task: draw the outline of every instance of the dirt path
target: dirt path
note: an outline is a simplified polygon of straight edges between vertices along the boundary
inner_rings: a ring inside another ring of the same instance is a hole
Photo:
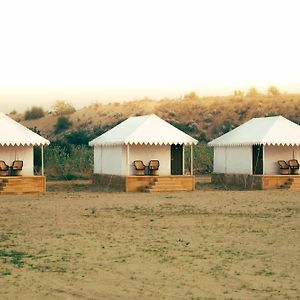
[[[0,299],[211,299],[300,299],[300,191],[257,191],[253,192],[201,191],[186,193],[141,194],[80,192],[49,192],[43,196],[0,196]]]

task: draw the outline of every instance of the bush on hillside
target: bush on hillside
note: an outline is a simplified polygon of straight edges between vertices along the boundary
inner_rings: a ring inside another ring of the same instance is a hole
[[[44,110],[40,107],[34,106],[30,109],[26,110],[24,117],[25,120],[31,120],[38,119],[44,116],[45,115]]]
[[[208,139],[205,133],[206,132],[200,131],[196,138],[197,138],[198,141],[207,143],[208,141]]]
[[[255,87],[252,87],[248,89],[246,96],[249,97],[255,97],[259,95],[259,93]]]
[[[244,92],[240,90],[234,90],[233,96],[236,97],[240,98],[244,97]]]
[[[64,139],[69,143],[73,145],[88,145],[88,143],[91,139],[91,137],[89,133],[83,130],[78,130],[80,131],[75,131],[65,136]]]
[[[68,118],[61,116],[63,117],[59,117],[56,124],[54,126],[54,133],[57,134],[58,134],[70,128],[72,124],[72,123]]]
[[[268,95],[271,96],[276,96],[280,95],[280,91],[279,90],[276,86],[272,85],[268,88]]]
[[[224,120],[221,131],[222,131],[223,135],[224,134],[232,130],[235,127],[232,124],[231,120],[227,119],[225,120]]]
[[[58,100],[53,106],[53,108],[54,114],[62,116],[62,115],[66,115],[74,113],[76,110],[72,105],[68,103],[63,100]]]
[[[194,122],[182,123],[177,122],[173,120],[169,120],[168,122],[175,127],[180,130],[186,133],[190,133],[198,131],[197,130],[197,126]]]

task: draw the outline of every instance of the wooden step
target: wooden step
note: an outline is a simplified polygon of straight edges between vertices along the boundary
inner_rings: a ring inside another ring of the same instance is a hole
[[[300,184],[298,184],[292,183],[294,184],[290,185],[289,189],[300,189]]]
[[[178,180],[171,178],[165,178],[157,177],[159,178],[155,178],[144,190],[146,192],[163,192],[182,191],[186,191],[186,189],[182,186]]]
[[[280,186],[280,189],[300,189],[300,178],[296,177],[291,177],[293,178],[288,178],[285,183]]]
[[[145,188],[144,191],[147,192],[166,192],[181,191],[185,191],[187,190],[182,187],[168,188],[170,187],[158,187],[156,188]]]

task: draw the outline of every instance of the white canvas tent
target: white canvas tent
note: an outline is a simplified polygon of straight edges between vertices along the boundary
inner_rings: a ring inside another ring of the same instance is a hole
[[[231,131],[210,142],[208,145],[214,147],[214,173],[239,174],[278,174],[278,160],[288,160],[294,158],[300,160],[300,126],[293,122],[281,116],[274,117],[254,118]]]
[[[121,123],[105,133],[90,142],[89,145],[94,147],[94,174],[107,174],[125,176],[134,175],[133,160],[143,160],[146,164],[152,159],[158,159],[160,162],[160,175],[172,175],[172,169],[176,162],[175,152],[182,152],[179,156],[181,167],[180,173],[184,173],[183,161],[184,163],[184,145],[188,145],[192,146],[198,143],[198,141],[168,123],[154,114],[145,116],[131,117]]]
[[[14,160],[23,160],[24,165],[23,166],[22,175],[29,176],[34,175],[33,156],[33,146],[42,146],[42,174],[43,172],[43,146],[51,143],[46,139],[37,134],[4,114],[0,112],[0,160],[4,160],[10,166]]]

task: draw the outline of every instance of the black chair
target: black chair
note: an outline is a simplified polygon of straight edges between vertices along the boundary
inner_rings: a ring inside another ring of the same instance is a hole
[[[134,166],[136,171],[136,175],[139,176],[144,175],[145,170],[145,166],[142,160],[135,160],[133,163]]]
[[[13,161],[13,163],[11,167],[12,172],[12,176],[13,175],[15,176],[20,175],[20,171],[22,170],[23,166],[23,161],[21,160],[17,160]]]
[[[278,164],[280,169],[280,174],[283,175],[288,175],[290,172],[290,168],[286,161],[282,160],[278,160]]]
[[[4,162],[6,161],[0,160],[0,176],[8,176],[9,170],[9,166]]]
[[[292,159],[288,161],[288,164],[290,168],[292,176],[293,175],[298,175],[299,173],[299,164],[297,159]]]
[[[148,165],[150,175],[158,175],[158,170],[160,165],[159,160],[150,160],[149,163],[149,167]]]

